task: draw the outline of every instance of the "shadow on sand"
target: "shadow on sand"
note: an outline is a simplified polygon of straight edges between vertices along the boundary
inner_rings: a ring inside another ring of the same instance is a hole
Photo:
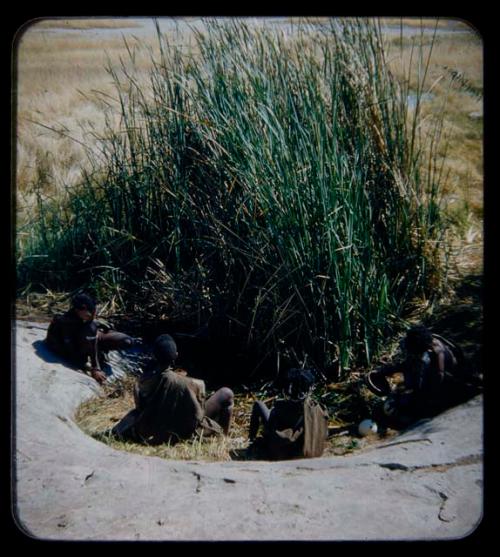
[[[80,370],[80,368],[73,363],[71,361],[60,356],[51,351],[47,346],[44,340],[37,340],[32,343],[32,345],[35,350],[36,355],[44,361],[48,363],[60,363],[69,368],[73,370]]]
[[[84,373],[81,367],[75,364],[74,362],[56,354],[48,348],[44,340],[37,340],[32,343],[33,347],[37,356],[47,363],[59,363],[72,370],[77,372]],[[101,370],[109,377],[113,375],[113,371],[110,365],[106,362],[101,365]]]

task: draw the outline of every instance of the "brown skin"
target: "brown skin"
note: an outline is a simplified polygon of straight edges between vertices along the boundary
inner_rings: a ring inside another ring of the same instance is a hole
[[[80,309],[72,308],[58,321],[50,325],[46,341],[50,348],[71,359],[75,357],[82,363],[90,358],[91,369],[90,374],[100,384],[106,381],[106,376],[100,368],[99,355],[112,350],[126,349],[133,344],[133,339],[127,335],[113,330],[104,331],[98,330],[98,324],[95,320],[96,316],[96,310]]]
[[[232,390],[226,387],[222,387],[215,392],[205,403],[205,415],[210,418],[214,419],[222,428],[225,435],[228,435],[230,427],[234,405],[234,394]]]
[[[228,435],[231,424],[234,407],[234,393],[229,387],[221,387],[211,397],[206,400],[204,405],[205,415],[218,423],[222,428],[225,435]],[[172,360],[165,360],[159,363],[159,368],[173,367],[178,357],[178,351],[176,350]],[[137,384],[134,393],[134,397],[137,408],[140,405],[138,393],[139,393],[139,388]],[[184,371],[179,374],[186,376],[187,372]]]
[[[100,369],[94,368],[90,371],[91,376],[100,384],[104,383],[106,380],[106,376]]]
[[[431,347],[428,350],[431,356],[432,366],[432,383],[436,386],[440,385],[443,382],[446,368],[446,364],[445,360],[446,356],[449,352],[438,339],[433,339]],[[409,371],[405,368],[405,363],[409,361],[409,358],[420,358],[423,354],[407,354],[407,360],[398,365],[392,365],[390,364],[381,369],[373,373],[376,374],[380,374],[385,377],[391,376],[397,373],[407,374]],[[453,364],[456,364],[456,359],[452,354]],[[406,382],[407,377],[405,377]]]
[[[100,368],[98,361],[98,336],[96,336],[95,341],[92,341],[89,352],[90,353],[91,365],[92,367],[90,371],[91,376],[100,384],[104,383],[106,380],[106,376]],[[96,317],[96,309],[93,313],[87,309],[74,309],[76,315],[85,323],[93,321]]]
[[[228,435],[231,423],[234,406],[234,394],[232,390],[227,387],[222,387],[215,392],[205,403],[205,415],[218,423],[222,428],[225,435]],[[168,365],[173,365],[178,356],[178,352],[176,351],[173,362],[172,360]],[[183,375],[187,375],[187,373],[183,373]]]
[[[420,416],[433,415],[447,407],[464,394],[454,377],[457,361],[452,351],[437,338],[433,338],[427,348],[417,349],[413,352],[407,350],[405,358],[403,362],[385,366],[371,374],[372,376],[387,377],[401,372],[404,377],[404,388],[398,388],[392,393],[396,402],[398,419],[404,421],[413,419]],[[391,394],[392,388],[386,393],[381,394]]]

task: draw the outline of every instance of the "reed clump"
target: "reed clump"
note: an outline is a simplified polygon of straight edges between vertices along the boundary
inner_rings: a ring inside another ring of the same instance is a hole
[[[396,331],[409,303],[417,296],[431,296],[440,289],[444,226],[440,208],[441,166],[435,161],[441,132],[439,121],[421,137],[419,97],[424,89],[417,87],[415,107],[408,107],[408,92],[392,75],[387,64],[379,27],[366,22],[332,20],[328,26],[302,26],[296,36],[234,20],[227,22],[207,22],[205,33],[193,29],[193,52],[160,35],[160,55],[154,61],[147,93],[133,77],[135,48],[129,47],[129,59],[108,70],[116,86],[120,129],[109,128],[80,183],[52,201],[39,191],[37,210],[18,236],[18,279],[20,289],[41,287],[63,290],[92,286],[100,298],[112,298],[122,310],[139,318],[181,320],[194,328],[206,323],[227,338],[238,338],[249,353],[260,354],[255,368],[268,361],[313,364],[324,370],[338,369],[338,378],[346,377],[354,366],[368,364],[379,354],[385,340]],[[420,77],[425,81],[425,62]]]

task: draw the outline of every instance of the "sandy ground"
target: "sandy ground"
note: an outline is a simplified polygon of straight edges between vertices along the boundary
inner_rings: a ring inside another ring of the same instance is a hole
[[[354,455],[270,463],[255,461],[208,463],[168,460],[118,451],[85,435],[74,421],[75,411],[82,402],[97,393],[99,388],[92,379],[65,366],[43,348],[45,329],[36,324],[18,322],[15,326],[15,365],[13,371],[15,432],[13,462],[14,499],[16,524],[29,537],[54,540],[224,540],[430,540],[463,538],[473,532],[481,520],[483,505],[483,425],[482,398],[478,397],[431,420],[423,421],[398,437]]]

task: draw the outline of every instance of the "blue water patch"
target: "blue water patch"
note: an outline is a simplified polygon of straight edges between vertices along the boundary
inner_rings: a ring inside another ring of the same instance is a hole
[[[107,355],[107,362],[101,367],[111,381],[122,378],[127,375],[138,376],[142,374],[144,370],[151,361],[153,357],[151,347],[143,342],[141,345],[135,346],[127,350],[110,351]]]
[[[410,93],[407,97],[407,107],[412,110],[416,108],[418,97],[417,93]],[[428,102],[434,99],[434,94],[430,93],[421,93],[420,96],[420,105],[424,102]]]

